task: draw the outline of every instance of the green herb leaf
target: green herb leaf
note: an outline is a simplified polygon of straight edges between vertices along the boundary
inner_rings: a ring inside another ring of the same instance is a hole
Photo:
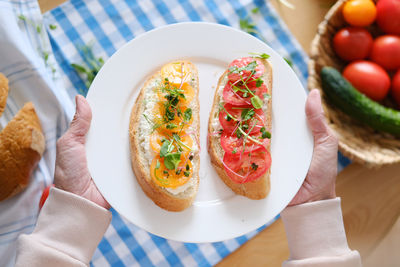
[[[39,33],[40,35],[41,31],[41,25],[37,25],[36,28],[37,33]]]
[[[287,58],[285,58],[283,59],[287,62],[290,67],[293,67],[293,64],[291,60]]]
[[[192,117],[192,110],[191,108],[187,108],[184,113],[184,121],[189,122]]]
[[[159,160],[157,160],[155,169],[159,169],[160,168],[160,164]]]
[[[248,108],[250,109],[243,109],[241,115],[242,121],[246,121],[252,118],[255,114],[255,112],[253,108]]]
[[[258,169],[258,165],[254,163],[253,164],[252,162],[251,167],[254,171]]]
[[[164,159],[164,163],[167,169],[172,170],[176,169],[178,166],[181,160],[181,153],[177,152],[175,153],[170,153],[166,155]]]
[[[262,127],[260,130],[261,134],[262,132],[262,137],[263,139],[267,138],[270,139],[271,137],[271,133],[268,131],[266,131],[265,127]]]
[[[265,53],[252,53],[254,52],[250,53],[252,55],[257,58],[266,59],[267,59],[271,56]]]
[[[267,93],[264,93],[263,95],[265,100],[269,100],[271,97],[271,95]]]
[[[90,71],[83,66],[73,63],[72,62],[71,67],[72,67],[79,73],[86,74],[90,72]]]
[[[258,12],[261,10],[257,7],[254,8],[250,11],[254,14],[258,13]]]
[[[160,157],[166,157],[174,148],[174,147],[171,142],[170,140],[165,140],[162,144],[162,145],[160,149]]]
[[[256,81],[256,87],[260,87],[264,82],[261,78],[258,78]]]
[[[254,96],[251,98],[251,102],[254,107],[254,108],[258,109],[262,108],[263,104],[263,101],[256,95],[257,96]]]
[[[245,19],[240,19],[239,22],[240,29],[241,29],[246,32],[250,34],[257,34],[259,33],[256,28],[256,25],[253,23],[249,21],[249,18],[243,18]]]
[[[237,148],[234,148],[232,152],[232,154],[236,154],[237,152]]]
[[[178,127],[176,124],[172,123],[168,123],[166,126],[166,129],[174,129]]]
[[[21,13],[19,16],[18,14],[18,18],[21,20],[26,21],[27,20],[26,16],[22,15]]]
[[[55,30],[57,27],[57,25],[51,24],[50,23],[49,27],[51,30]]]
[[[190,171],[185,171],[184,174],[185,177],[189,177],[190,173]]]

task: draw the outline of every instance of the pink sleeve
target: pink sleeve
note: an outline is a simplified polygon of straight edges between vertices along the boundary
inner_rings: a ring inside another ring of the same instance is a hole
[[[99,206],[88,200],[73,194],[56,188],[52,188],[48,198],[40,213],[36,226],[32,234],[20,236],[18,241],[16,266],[55,266],[59,267],[66,266],[88,266],[94,252],[111,221],[111,212]]]
[[[339,267],[355,267],[362,266],[360,255],[357,251],[351,251],[348,246],[345,232],[340,204],[340,198],[318,201],[290,207],[286,208],[281,214],[285,227],[289,246],[290,254],[289,260],[285,261],[282,266],[287,267],[317,267],[328,267],[332,266]]]

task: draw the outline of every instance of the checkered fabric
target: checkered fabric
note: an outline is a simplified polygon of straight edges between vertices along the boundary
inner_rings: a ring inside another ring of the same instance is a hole
[[[258,0],[130,0],[72,0],[43,15],[43,22],[49,36],[35,33],[35,26],[27,22],[24,35],[32,47],[30,53],[42,58],[44,51],[36,49],[35,41],[38,35],[45,39],[44,43],[49,44],[45,52],[49,54],[50,62],[45,62],[47,66],[36,70],[36,75],[40,77],[53,77],[46,80],[61,106],[60,116],[70,119],[74,111],[72,100],[77,93],[86,94],[87,90],[85,82],[71,67],[71,63],[90,64],[81,49],[86,45],[91,45],[95,57],[102,57],[105,61],[120,47],[140,34],[162,25],[188,21],[204,21],[228,25],[238,28],[240,19],[256,24],[257,37],[263,40],[284,57],[290,60],[301,82],[306,86],[307,70],[307,57],[268,1]],[[171,241],[151,234],[125,221],[116,211],[112,210],[113,220],[93,257],[91,266],[210,266],[215,264],[246,242],[272,222],[250,233],[234,239],[216,243],[196,244]],[[0,214],[0,252],[6,254],[15,244],[17,234],[33,230],[36,212],[28,218],[19,217],[15,221],[5,220]],[[0,4],[6,3],[15,18],[22,13],[40,25],[42,19],[36,0],[16,0],[12,1],[0,0]],[[57,134],[52,140],[65,130],[65,121],[57,120]],[[51,75],[45,70],[54,60],[56,73]],[[54,167],[54,157],[44,165],[51,172]],[[8,237],[13,234],[2,247],[2,237]],[[340,157],[340,163],[347,164],[347,159]],[[41,190],[35,190],[35,197],[39,198]]]

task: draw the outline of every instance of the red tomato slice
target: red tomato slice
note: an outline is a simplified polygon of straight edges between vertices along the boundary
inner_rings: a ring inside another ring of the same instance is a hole
[[[244,151],[243,150],[243,145],[244,137],[238,138],[235,134],[231,135],[227,133],[224,131],[221,136],[221,145],[224,150],[226,154],[238,155],[244,153],[246,154],[266,147],[269,143],[270,139],[267,138],[263,139],[261,137],[261,133],[254,135],[250,137],[258,141],[263,144],[259,144],[253,141],[248,138],[246,139],[246,143]]]
[[[263,63],[258,58],[248,57],[244,57],[235,60],[231,62],[229,66],[229,70],[228,79],[234,82],[238,81],[242,81],[246,82],[250,86],[255,86],[255,81],[262,76],[265,71],[265,67]],[[251,65],[248,64],[255,64],[254,71],[243,69],[247,67],[251,69]],[[252,62],[257,62],[255,63]]]
[[[271,165],[271,157],[269,152],[265,148],[257,151],[250,153],[242,155],[230,155],[227,153],[225,153],[223,160],[224,169],[233,182],[241,184],[243,183],[250,182],[255,180],[267,172]]]
[[[243,108],[233,106],[229,104],[225,104],[223,109],[219,112],[219,120],[224,130],[229,134],[234,134],[237,129],[239,121],[241,120],[241,116]],[[264,125],[265,118],[262,109],[255,109],[255,115],[249,120],[245,121],[248,125],[248,130],[245,131],[247,134],[254,124],[256,124],[250,133],[259,133],[261,129]],[[236,120],[230,118],[227,114],[227,112],[236,119]]]
[[[43,190],[39,203],[39,208],[40,210],[43,206],[48,197],[49,193],[51,187],[54,187],[54,184],[52,184],[48,186]]]
[[[245,93],[239,91],[235,92],[232,88],[232,83],[228,81],[228,82],[225,86],[223,92],[223,98],[225,102],[236,106],[250,107],[252,105],[251,101],[252,95],[248,93],[246,98],[242,95]],[[268,91],[267,87],[263,84],[259,87],[249,87],[249,88],[254,94],[258,96],[263,100],[264,98],[264,94],[268,92]]]

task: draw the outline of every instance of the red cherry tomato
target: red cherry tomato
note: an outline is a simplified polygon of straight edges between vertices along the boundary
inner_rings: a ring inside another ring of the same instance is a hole
[[[230,154],[236,154],[247,153],[255,151],[265,147],[269,144],[270,140],[269,138],[262,139],[262,134],[261,133],[249,136],[252,138],[259,142],[260,143],[257,143],[248,138],[246,138],[245,146],[243,145],[244,139],[244,137],[239,138],[234,134],[229,134],[224,131],[221,136],[221,145],[225,152],[225,153]],[[243,152],[243,148],[244,146],[244,150]]]
[[[373,100],[378,101],[382,100],[387,94],[389,90],[390,86],[390,78],[386,71],[381,67],[375,63],[367,61],[357,61],[350,64],[345,68],[343,72],[343,76],[359,91],[367,96]]]
[[[400,108],[400,70],[398,70],[394,76],[393,76],[391,89],[391,93],[393,97],[396,102],[398,107]]]
[[[265,71],[265,67],[263,63],[258,58],[248,57],[243,57],[245,58],[240,58],[233,61],[229,64],[228,71],[229,71],[228,75],[228,79],[233,82],[237,82],[239,81],[246,82],[250,86],[255,86],[255,81],[262,76]],[[254,68],[250,64],[255,64]],[[254,71],[249,70],[254,69]]]
[[[385,35],[377,38],[375,40],[372,47],[371,57],[372,61],[373,61],[388,70],[394,70],[400,68],[400,37],[393,35]]]
[[[400,0],[379,0],[376,6],[377,10],[377,17],[376,19],[379,27],[386,33],[391,34],[395,34],[400,35]]]
[[[223,160],[224,169],[227,174],[232,180],[234,182],[239,184],[253,181],[260,177],[270,168],[271,164],[271,157],[269,152],[265,149],[261,149],[251,153],[240,155],[234,155],[225,153]]]
[[[39,208],[40,210],[43,206],[48,197],[49,193],[51,187],[54,187],[54,184],[52,184],[48,186],[43,190],[39,203]]]
[[[255,113],[250,120],[243,121],[241,117],[244,109],[239,107],[233,106],[229,104],[225,104],[223,109],[219,112],[219,120],[224,130],[227,134],[235,134],[239,121],[241,121],[249,127],[245,131],[247,134],[252,127],[251,133],[260,133],[261,128],[264,126],[264,120],[265,122],[264,115],[262,109],[254,109]],[[234,117],[234,119],[230,117],[227,113]],[[243,124],[242,127],[243,129]]]
[[[344,60],[348,61],[359,60],[364,59],[368,57],[372,47],[373,41],[372,35],[364,28],[352,27],[347,27],[342,29],[336,33],[333,39],[333,43],[334,49],[338,56]]]
[[[239,91],[235,92],[232,87],[232,83],[228,81],[228,82],[224,88],[223,93],[223,98],[225,102],[236,106],[246,107],[250,107],[252,106],[251,99],[253,96],[249,93],[246,95],[242,92]],[[252,87],[248,88],[253,92],[253,94],[261,98],[259,99],[264,99],[264,94],[267,93],[267,87],[263,84],[259,87]],[[242,89],[244,88],[240,87],[238,87]]]

